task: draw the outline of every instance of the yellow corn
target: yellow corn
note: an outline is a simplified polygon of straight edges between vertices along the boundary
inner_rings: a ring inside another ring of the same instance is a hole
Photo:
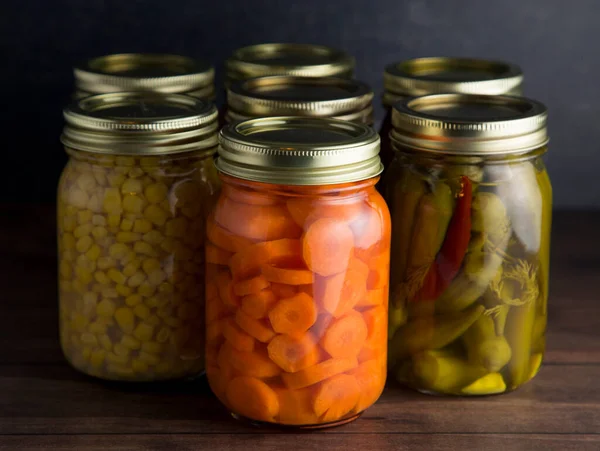
[[[145,201],[141,198],[135,195],[125,195],[123,199],[123,210],[130,213],[137,214],[141,214],[143,210],[145,205]]]
[[[115,266],[116,264],[115,260],[111,257],[110,257],[103,256],[98,259],[97,264],[98,268],[102,270],[106,270],[107,269]]]
[[[127,281],[127,277],[115,268],[112,268],[107,271],[107,275],[111,280],[117,284],[123,284]]]
[[[148,353],[154,354],[158,354],[162,351],[163,347],[164,346],[160,343],[149,341],[148,341],[141,344],[141,350]]]
[[[133,332],[135,325],[135,320],[133,311],[129,308],[125,307],[121,307],[115,310],[114,316],[117,323],[123,332],[130,334],[129,333]]]
[[[158,226],[163,226],[167,220],[169,215],[166,211],[162,209],[157,205],[151,204],[144,210],[144,214],[145,218],[149,220],[154,224]]]
[[[149,297],[153,296],[156,290],[156,287],[152,285],[147,282],[143,282],[138,288],[138,293],[143,296],[145,297]]]
[[[137,194],[142,192],[143,188],[143,186],[141,180],[134,179],[130,178],[125,181],[121,187],[121,192],[124,194]]]
[[[136,233],[140,233],[144,234],[150,232],[152,229],[152,223],[149,221],[145,219],[135,219],[133,227],[133,231]]]
[[[121,195],[117,188],[107,188],[104,193],[103,206],[104,211],[115,214],[121,212],[122,208],[122,202]]]
[[[112,351],[112,342],[107,334],[104,334],[99,337],[99,341],[102,347],[107,351]]]
[[[151,339],[154,332],[154,326],[144,323],[140,323],[133,332],[134,337],[143,342],[148,341]]]
[[[106,355],[106,351],[101,349],[98,349],[91,352],[89,363],[94,367],[97,368],[101,367],[104,362]]]
[[[91,222],[93,216],[93,212],[90,210],[80,210],[77,214],[77,219],[79,224],[82,225],[86,224]]]
[[[141,303],[142,299],[141,295],[137,294],[133,294],[126,297],[125,302],[129,307],[133,307]]]
[[[127,286],[118,284],[115,288],[118,294],[124,297],[128,296],[131,294],[132,290]]]
[[[164,237],[159,231],[155,230],[151,230],[143,236],[143,240],[151,244],[157,245],[162,243],[164,239]]]
[[[115,259],[120,259],[127,255],[130,251],[129,247],[126,244],[122,243],[114,243],[116,244],[112,244],[109,248],[109,256]]]
[[[118,187],[122,185],[126,178],[124,174],[120,174],[115,172],[116,173],[111,173],[107,175],[107,181],[110,186],[118,192]]]
[[[107,329],[107,325],[103,323],[99,322],[95,322],[91,323],[88,328],[89,332],[90,332],[94,334],[105,334]]]
[[[93,175],[89,173],[84,173],[79,175],[77,179],[76,183],[79,188],[84,191],[91,192],[95,189],[96,185],[96,181]]]
[[[117,243],[129,243],[134,242],[141,239],[141,235],[133,232],[124,232],[122,231],[117,233],[116,238]]]
[[[74,229],[73,234],[75,238],[81,238],[87,236],[91,233],[93,226],[92,224],[84,224],[79,226]]]
[[[74,236],[73,235],[68,233],[63,233],[61,241],[65,250],[70,250],[75,249],[76,244],[76,240]]]
[[[168,341],[171,334],[170,329],[166,327],[162,327],[158,332],[156,338],[157,342],[161,343],[165,343]]]
[[[144,272],[148,275],[152,273],[153,271],[158,270],[162,267],[161,266],[160,261],[155,258],[146,258],[142,263],[142,268]]]
[[[128,283],[127,281],[128,286],[134,288],[139,286],[144,282],[145,278],[145,276],[143,272],[139,271],[129,278]]]
[[[68,198],[68,202],[74,207],[82,209],[86,208],[89,199],[88,195],[85,191],[78,189],[72,189],[69,193]]]
[[[108,217],[108,225],[112,228],[118,228],[121,220],[121,216],[122,215],[114,213],[116,214],[109,214]]]
[[[104,238],[108,235],[108,231],[105,227],[101,226],[96,226],[92,229],[91,233],[94,238],[98,240]]]
[[[160,318],[155,315],[151,315],[147,320],[145,320],[146,323],[151,325],[153,326],[157,326],[161,324],[161,322]]]
[[[106,360],[111,363],[124,365],[128,363],[129,357],[125,355],[118,355],[112,352],[110,352],[106,354]]]
[[[157,204],[163,201],[167,196],[168,192],[168,188],[164,184],[160,183],[154,183],[146,187],[145,192],[146,199],[153,204]]]
[[[129,356],[131,351],[130,348],[129,348],[124,345],[119,343],[120,344],[115,344],[113,347],[113,351],[116,355],[120,356],[124,356],[128,357]]]
[[[140,254],[146,255],[152,257],[156,256],[157,254],[156,250],[149,244],[143,241],[137,241],[134,245],[134,251]]]
[[[138,317],[144,320],[148,319],[150,316],[150,310],[146,305],[142,304],[136,304],[134,308],[134,314]]]
[[[159,285],[166,279],[166,275],[162,270],[158,269],[153,271],[148,275],[148,280],[150,284],[158,286]]]
[[[123,274],[127,276],[127,277],[131,277],[132,276],[137,272],[141,265],[141,261],[138,259],[134,259],[127,263],[123,269]]]
[[[139,360],[146,363],[150,365],[157,365],[160,361],[160,360],[156,355],[148,353],[142,351],[142,352],[139,353]]]
[[[96,214],[92,216],[92,221],[91,221],[94,226],[105,227],[107,224],[106,218],[102,215]]]
[[[141,345],[140,341],[135,338],[132,336],[128,335],[124,335],[121,340],[121,344],[126,347],[132,350],[136,350],[140,349]]]
[[[112,300],[108,299],[104,299],[98,303],[97,308],[97,312],[96,312],[98,316],[109,317],[110,317],[115,313],[116,307],[115,303]]]
[[[133,371],[134,371],[138,373],[144,373],[148,371],[149,367],[149,365],[145,362],[137,358],[133,359],[132,360],[131,367]]]
[[[95,244],[92,244],[87,251],[85,255],[89,260],[93,261],[97,261],[101,254],[101,250],[99,246]],[[86,238],[84,237],[85,238],[80,238],[82,239]]]

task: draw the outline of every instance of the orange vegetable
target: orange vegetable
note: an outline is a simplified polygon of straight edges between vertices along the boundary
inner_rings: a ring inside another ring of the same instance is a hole
[[[353,311],[344,316],[334,320],[326,331],[320,342],[324,350],[328,352],[333,358],[342,358],[357,357],[367,338],[368,330],[361,314]]]
[[[388,287],[384,286],[386,287],[369,290],[367,291],[365,296],[360,299],[356,305],[356,308],[373,307],[375,306],[387,304],[388,300]]]
[[[276,393],[267,384],[260,380],[252,377],[245,376],[241,376],[234,379],[228,384],[226,392],[226,398],[231,409],[235,412],[250,419],[261,421],[273,422],[275,418],[279,413],[279,402]]]
[[[240,237],[229,232],[214,222],[214,217],[212,214],[207,221],[207,235],[209,240],[215,245],[220,248],[233,253],[240,252],[254,243],[246,238]]]
[[[205,248],[206,262],[215,264],[220,265],[228,265],[230,259],[233,254],[232,253],[213,245],[209,243],[207,243]]]
[[[347,222],[351,221],[360,214],[361,208],[361,204],[354,199],[349,201],[336,199],[310,198],[301,197],[288,200],[286,204],[288,210],[295,223],[302,227],[306,227],[313,220],[326,217],[331,218],[339,218],[343,219]]]
[[[223,271],[217,274],[217,283],[219,290],[219,296],[223,304],[229,308],[229,309],[233,309],[237,308],[239,304],[239,300],[233,291],[232,279],[228,271]]]
[[[293,335],[297,335],[305,333],[316,321],[317,314],[313,299],[304,293],[300,293],[290,298],[280,300],[269,313],[269,318],[274,331],[278,333]]]
[[[322,276],[330,276],[342,272],[347,268],[354,244],[354,239],[352,231],[344,221],[331,218],[322,218],[313,222],[308,228],[303,238],[303,254],[304,260],[309,269]]]
[[[310,386],[336,375],[350,370],[356,367],[358,363],[355,357],[348,359],[329,359],[317,364],[294,373],[282,373],[282,378],[289,389],[298,389]]]
[[[367,263],[370,271],[367,283],[367,287],[371,290],[385,287],[389,285],[389,272],[390,256],[389,251],[386,250],[371,258]]]
[[[266,352],[263,348],[258,348],[251,352],[242,352],[232,347],[228,351],[228,355],[230,359],[229,363],[233,369],[237,371],[242,375],[254,377],[261,379],[273,377],[277,376],[281,373],[281,369],[274,363],[270,360]],[[228,343],[225,343],[224,346],[232,346]]]
[[[262,265],[273,262],[283,261],[296,258],[301,259],[302,246],[300,240],[292,239],[283,239],[257,243],[234,255],[229,262],[232,273],[236,278],[241,279],[258,275]]]
[[[227,319],[221,320],[215,320],[207,322],[206,333],[206,341],[207,347],[215,347],[219,345],[223,338],[223,331],[225,323]]]
[[[318,389],[314,398],[313,407],[316,414],[325,422],[332,422],[340,419],[352,411],[358,402],[360,394],[360,388],[354,376],[343,374],[339,374],[325,381]]]
[[[226,340],[236,349],[243,351],[249,352],[253,351],[255,343],[254,338],[245,332],[240,329],[233,319],[229,318],[225,322],[223,329],[223,334]]]
[[[358,357],[361,362],[382,356],[386,356],[387,350],[387,311],[386,306],[383,305],[363,311],[362,316],[367,326],[368,334],[363,348]]]
[[[292,297],[296,292],[297,286],[283,284],[277,283],[271,283],[271,289],[275,295],[279,298],[283,298]]]
[[[253,189],[233,187],[229,185],[225,185],[223,188],[223,194],[236,202],[254,205],[260,205],[264,206],[275,205],[279,202],[270,193],[266,194]]]
[[[356,407],[356,412],[361,412],[377,401],[384,388],[386,377],[386,370],[385,359],[373,359],[362,363],[356,368],[349,372],[357,381],[360,391],[360,397]]]
[[[206,299],[206,322],[211,324],[223,316],[228,313],[228,310],[224,304],[220,301],[218,297],[216,298]]]
[[[241,302],[241,308],[246,314],[253,318],[258,319],[266,317],[272,306],[277,302],[277,298],[272,290],[263,290],[258,293],[245,296]]]
[[[216,396],[222,399],[224,398],[227,386],[229,380],[222,376],[222,369],[209,365],[207,365],[206,370],[206,375],[211,389]]]
[[[278,396],[280,408],[279,417],[279,423],[287,425],[301,425],[305,426],[319,423],[319,419],[313,409],[313,387],[296,390],[292,390],[285,388],[278,388],[275,390]]]
[[[238,326],[245,332],[252,337],[261,342],[266,343],[268,342],[276,335],[267,322],[257,319],[255,319],[245,313],[240,308],[236,313],[235,320]]]
[[[238,296],[243,296],[260,292],[264,289],[269,287],[270,283],[262,276],[256,276],[256,277],[238,282],[233,286],[234,293]]]
[[[308,334],[298,338],[287,335],[281,334],[272,339],[267,347],[269,358],[282,369],[287,372],[292,373],[296,372],[316,364],[319,360],[319,350],[313,338]]]
[[[335,319],[333,316],[327,313],[319,314],[315,323],[310,329],[309,331],[314,338],[315,336],[318,341],[324,335],[331,322]]]
[[[277,283],[291,285],[300,285],[311,284],[313,280],[313,274],[311,271],[302,269],[295,269],[281,268],[268,264],[262,266],[262,274],[266,280]]]
[[[366,296],[367,286],[367,280],[369,273],[369,268],[361,261],[357,259],[352,259],[347,271],[328,278],[317,280],[315,291],[316,293],[316,298],[323,309],[337,317],[341,316],[348,312],[362,299]]]
[[[362,211],[355,221],[350,224],[355,237],[355,248],[363,250],[378,248],[380,250],[389,248],[391,237],[391,222],[389,210],[382,196],[375,190],[375,189],[374,188],[367,198],[366,202]]]

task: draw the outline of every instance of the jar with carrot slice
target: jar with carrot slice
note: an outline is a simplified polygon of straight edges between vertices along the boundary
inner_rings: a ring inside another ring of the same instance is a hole
[[[357,418],[378,399],[386,381],[389,267],[391,231],[390,217],[385,203],[375,188],[381,169],[378,135],[368,126],[330,119],[277,117],[248,120],[227,126],[222,132],[217,164],[223,184],[221,196],[208,220],[207,269],[207,377],[213,392],[234,416],[255,422],[306,428],[320,428],[346,423]]]
[[[539,369],[544,351],[547,308],[548,263],[552,197],[550,184],[542,158],[547,149],[546,108],[534,100],[509,96],[487,96],[452,94],[438,94],[400,102],[394,106],[392,139],[396,155],[386,179],[386,196],[393,216],[388,361],[389,371],[402,383],[426,393],[468,396],[496,394],[514,390],[532,379]],[[376,275],[371,275],[370,295],[365,302],[377,309]],[[373,346],[381,339],[369,330],[368,342]],[[368,325],[376,324],[377,316],[365,315]]]

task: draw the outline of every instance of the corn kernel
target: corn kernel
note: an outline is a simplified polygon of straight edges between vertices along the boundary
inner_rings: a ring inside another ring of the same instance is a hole
[[[143,187],[141,180],[131,179],[127,179],[123,184],[121,187],[121,192],[124,194],[133,194],[142,193]]]
[[[96,181],[93,175],[89,173],[84,173],[79,175],[76,182],[77,186],[82,190],[90,192],[93,191],[96,185]]]
[[[107,271],[107,275],[111,280],[117,284],[123,284],[127,281],[127,277],[115,268],[112,268]]]
[[[166,343],[169,339],[171,333],[170,329],[166,327],[162,327],[158,332],[156,338],[156,339],[158,343]]]
[[[106,355],[106,351],[104,350],[99,349],[92,351],[92,352],[90,356],[90,363],[93,367],[97,368],[101,367],[104,362]]]
[[[137,294],[132,294],[128,296],[127,296],[125,300],[126,305],[130,306],[131,307],[135,306],[141,303],[142,299],[141,295]]]
[[[101,293],[104,298],[113,299],[118,297],[119,296],[115,288],[111,286],[104,286]]]
[[[109,247],[109,254],[112,258],[116,259],[120,259],[127,255],[130,251],[130,249],[126,244],[122,243],[115,243]]]
[[[127,173],[129,177],[136,178],[141,177],[144,173],[143,169],[142,169],[139,167],[135,167],[131,169]]]
[[[135,219],[133,227],[133,231],[136,233],[140,233],[144,234],[150,232],[152,229],[152,223],[149,221],[145,219]]]
[[[116,307],[115,303],[111,300],[109,299],[104,299],[98,303],[97,308],[97,312],[96,312],[98,316],[110,317],[115,313]]]
[[[104,195],[103,204],[103,208],[107,213],[111,213],[116,214],[120,213],[122,209],[122,200],[118,188],[106,188]]]
[[[109,214],[108,217],[108,224],[111,229],[115,229],[119,227],[121,219],[121,215],[119,214]]]
[[[84,224],[75,228],[73,234],[75,238],[79,238],[90,235],[93,225],[91,224]]]
[[[68,233],[64,233],[61,240],[64,248],[66,250],[75,249],[76,244],[76,240],[74,236],[73,235]]]
[[[92,211],[93,212],[98,212],[102,210],[102,204],[97,194],[92,194],[92,195],[89,199],[87,205],[88,210]]]
[[[121,344],[129,349],[134,350],[139,350],[141,346],[141,342],[132,336],[128,335],[124,335],[121,340]]]
[[[124,365],[128,362],[129,358],[127,355],[118,355],[112,352],[110,352],[106,354],[106,360],[111,363],[119,364]]]
[[[141,295],[145,297],[149,297],[153,296],[156,291],[156,287],[145,281],[139,286],[137,292]]]
[[[127,283],[129,287],[135,288],[136,287],[140,286],[144,281],[146,277],[145,276],[143,272],[139,271],[134,274],[134,275],[130,277]]]
[[[165,324],[173,328],[178,328],[182,325],[182,321],[178,318],[172,317],[165,317],[164,320]]]
[[[86,268],[81,267],[77,266],[75,269],[75,272],[79,281],[85,286],[92,282],[93,279],[92,272]]]
[[[143,342],[148,341],[151,339],[154,332],[154,326],[146,323],[139,323],[133,332],[134,337]]]
[[[172,284],[168,282],[164,282],[160,284],[158,288],[159,293],[168,294],[170,294],[174,292],[174,288]]]
[[[128,212],[136,214],[141,214],[145,206],[146,202],[141,198],[137,196],[133,195],[125,195],[123,202],[123,209]]]
[[[71,344],[75,347],[80,347],[81,345],[80,341],[78,336],[74,334],[72,334],[70,338]]]
[[[80,338],[81,342],[86,345],[94,347],[98,345],[98,341],[95,335],[91,333],[83,333]]]
[[[92,221],[91,220],[93,215],[93,212],[89,210],[80,210],[77,215],[77,217],[78,223],[82,225],[87,223]]]
[[[149,244],[146,242],[142,241],[138,241],[134,243],[134,251],[140,254],[152,257],[156,256],[157,254],[156,250]]]
[[[132,290],[128,287],[124,285],[118,284],[117,284],[115,288],[116,292],[121,296],[125,297],[130,295]]]
[[[156,270],[158,270],[161,268],[161,264],[158,259],[154,258],[146,258],[142,263],[142,267],[143,271],[147,274],[149,274]]]
[[[148,371],[149,369],[149,365],[145,362],[137,358],[133,359],[132,358],[131,366],[132,370],[136,372],[137,373],[144,373]]]
[[[142,304],[139,304],[134,306],[134,314],[141,319],[144,320],[148,319],[150,316],[150,310],[146,305]]]
[[[100,335],[99,340],[100,343],[103,348],[107,351],[111,351],[112,349],[112,342],[107,334],[102,334],[104,335]]]
[[[121,329],[126,333],[130,333],[134,330],[135,324],[135,320],[133,311],[129,308],[125,307],[121,307],[115,310],[114,316],[117,323]]]
[[[80,313],[73,312],[73,314],[71,322],[71,327],[78,332],[83,332],[85,329],[89,321],[87,317],[86,317]]]
[[[121,231],[123,231],[128,232],[132,230],[133,226],[133,221],[129,219],[125,218],[121,221],[120,227]]]
[[[122,231],[117,233],[116,237],[117,243],[127,243],[134,242],[140,239],[141,239],[141,235],[133,232],[124,232]]]
[[[67,205],[66,207],[65,205],[65,215],[70,216],[76,216],[76,215],[79,210],[76,206],[71,205]]]
[[[93,173],[93,175],[96,181],[99,185],[106,185],[107,181],[106,176],[102,170],[98,168],[94,168]]]
[[[163,183],[157,182],[146,187],[145,191],[145,195],[147,200],[152,203],[157,204],[161,202],[166,198],[168,193],[168,189]]]
[[[132,276],[137,272],[141,265],[141,261],[138,259],[134,259],[130,261],[124,266],[122,273],[123,272],[128,278]]]
[[[73,206],[77,208],[82,209],[86,208],[89,198],[88,194],[84,191],[79,189],[72,189],[69,193],[68,198],[68,202]]]
[[[107,330],[107,325],[103,323],[95,321],[88,326],[89,333],[90,332],[98,335],[105,334]]]
[[[154,224],[162,227],[168,219],[169,215],[168,213],[157,205],[151,204],[144,210],[144,214],[145,218],[149,220]]]
[[[87,316],[92,316],[96,312],[97,304],[98,294],[94,292],[88,292],[83,295],[82,299],[83,303],[83,314]]]
[[[97,267],[102,270],[106,270],[107,269],[115,266],[116,264],[115,260],[111,257],[110,257],[102,256],[104,257],[100,257],[97,261]],[[99,282],[102,283],[104,282]]]
[[[143,240],[151,244],[159,244],[163,242],[164,238],[164,237],[159,231],[155,230],[151,230],[143,236]]]
[[[107,180],[108,184],[113,188],[107,188],[110,189],[114,189],[118,191],[118,187],[120,187],[126,179],[126,177],[124,174],[112,173],[107,175]]]
[[[163,347],[163,345],[159,343],[155,342],[148,341],[141,344],[141,350],[148,353],[154,354],[158,354],[162,351]]]
[[[160,325],[161,321],[156,315],[152,315],[146,320],[144,321],[148,324],[153,326],[157,326]]]
[[[117,156],[115,159],[116,170],[120,169],[125,171],[125,172],[129,171],[130,168],[135,165],[135,160],[133,157],[125,156]]]
[[[71,266],[68,262],[64,260],[60,262],[59,267],[59,272],[62,278],[68,278],[72,275],[72,270]]]
[[[129,348],[124,345],[119,343],[120,344],[115,344],[113,347],[113,351],[116,355],[123,356],[129,356],[131,351]]]
[[[73,291],[77,293],[82,293],[80,294],[87,292],[87,284],[86,284],[82,282],[78,279],[72,281],[72,287]]]
[[[159,285],[165,280],[167,276],[166,275],[162,270],[158,269],[149,274],[148,277],[148,281],[153,285]]]
[[[144,352],[140,352],[138,357],[140,361],[144,362],[150,365],[157,365],[160,361],[160,360],[156,355]]]
[[[187,220],[183,217],[179,217],[170,220],[166,223],[165,230],[165,234],[168,236],[180,238],[184,236],[188,228],[188,224]]]
[[[95,244],[93,244],[88,250],[85,255],[89,260],[93,261],[97,261],[101,253],[101,250],[99,246]],[[81,240],[85,238],[86,237],[79,239]]]
[[[159,303],[159,300],[155,297],[150,297],[145,300],[145,305],[150,308],[154,308],[158,307]]]
[[[92,223],[94,226],[98,226],[103,227],[107,225],[107,223],[106,219],[103,215],[99,215],[97,214],[92,216]]]
[[[64,261],[71,262],[75,261],[76,258],[75,257],[76,253],[72,250],[66,250],[62,252],[62,258]]]
[[[93,228],[91,232],[93,237],[97,239],[105,238],[108,234],[108,232],[106,228],[101,226],[97,226]]]

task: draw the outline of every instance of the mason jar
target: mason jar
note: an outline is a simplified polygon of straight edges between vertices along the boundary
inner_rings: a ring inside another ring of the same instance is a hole
[[[91,95],[116,92],[130,92],[147,91],[170,94],[184,94],[193,96],[201,99],[214,100],[215,96],[214,77],[214,69],[210,64],[181,55],[157,54],[114,54],[93,58],[85,61],[74,68],[75,85],[76,87],[75,98],[81,98]]]
[[[386,204],[374,187],[382,168],[378,155],[379,136],[368,126],[330,119],[275,117],[255,119],[229,125],[221,131],[217,166],[223,182],[223,191],[208,221],[206,254],[207,376],[212,391],[234,416],[256,422],[311,428],[327,427],[352,421],[377,400],[383,389],[386,377],[388,286],[389,279],[390,218]]]
[[[522,95],[523,74],[520,67],[514,64],[498,61],[469,58],[427,57],[412,59],[388,64],[384,71],[384,85],[383,104],[386,111],[386,115],[380,130],[382,142],[381,149],[381,157],[386,169],[393,158],[393,151],[389,136],[392,129],[391,117],[393,104],[406,98],[434,94],[449,93],[495,95]]]
[[[540,102],[520,97],[443,94],[425,96],[396,103],[393,107],[391,136],[395,157],[386,176],[386,198],[392,214],[392,239],[389,344],[389,369],[398,380],[422,392],[468,396],[501,393],[515,389],[533,378],[539,370],[544,354],[548,291],[552,188],[542,158],[547,150],[546,109]]]
[[[205,220],[217,197],[220,186],[213,158],[217,145],[217,112],[212,104],[187,96],[172,94],[140,93],[113,93],[88,97],[71,104],[64,112],[66,123],[62,137],[69,159],[60,179],[58,190],[59,327],[62,350],[69,363],[77,370],[102,379],[136,381],[153,381],[197,376],[204,371],[204,262]]]
[[[335,77],[305,77],[282,75],[255,78],[241,81],[231,84],[227,91],[227,110],[225,116],[227,122],[246,120],[254,117],[281,116],[298,116],[332,118],[371,125],[373,122],[372,89],[364,83],[354,80]]]

